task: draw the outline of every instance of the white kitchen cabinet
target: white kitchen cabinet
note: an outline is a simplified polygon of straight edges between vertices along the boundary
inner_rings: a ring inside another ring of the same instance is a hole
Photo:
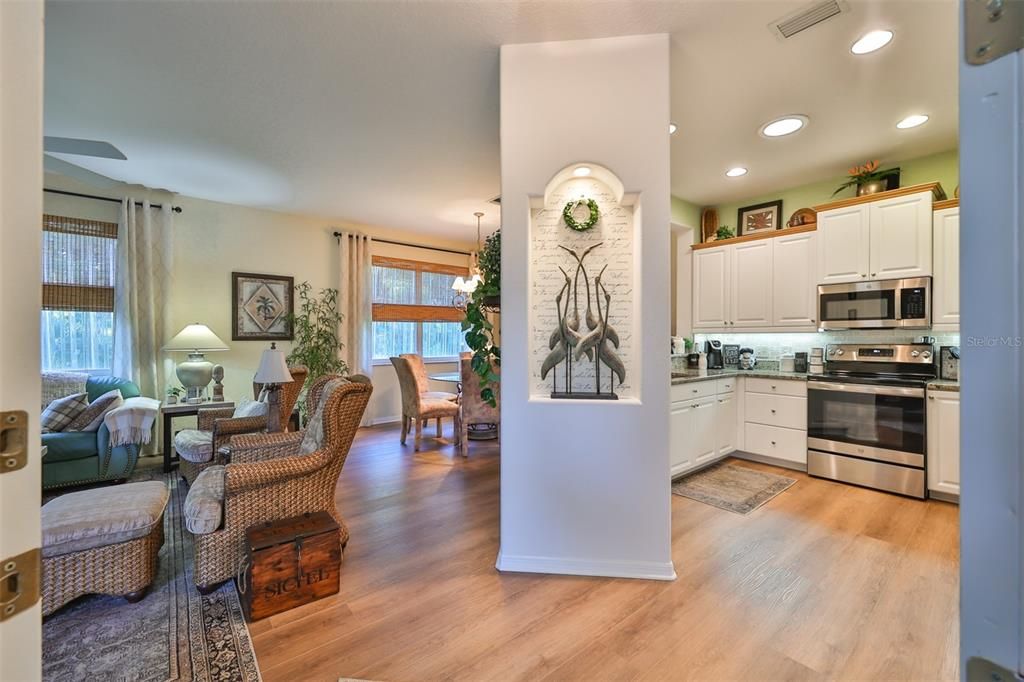
[[[817,309],[817,233],[812,231],[772,239],[772,327],[791,328],[789,327],[816,329]]]
[[[738,422],[737,401],[734,393],[720,393],[717,397],[716,416],[717,455],[723,456],[737,450],[737,438]]]
[[[691,445],[691,435],[693,431],[693,401],[689,402],[672,403],[670,413],[670,466],[671,476],[675,476],[694,466],[694,449]]]
[[[960,491],[960,392],[929,390],[927,405],[927,477],[929,490],[959,497]]]
[[[928,191],[876,201],[869,203],[870,246],[870,279],[889,279],[930,276],[932,272],[932,193]]]
[[[935,211],[933,215],[933,255],[932,322],[933,329],[940,330],[958,331],[960,323],[959,306],[959,206]]]
[[[697,465],[705,464],[716,458],[718,442],[716,416],[716,398],[712,397],[707,399],[696,401],[693,406],[693,444],[694,460]]]
[[[869,211],[866,203],[830,210],[822,211],[817,214],[817,248],[819,273],[817,279],[817,284],[826,284],[859,281],[867,278],[870,266],[869,229]]]
[[[704,329],[725,330],[730,322],[730,294],[732,255],[731,247],[697,250],[693,252],[693,303],[692,308],[694,330]]]
[[[730,287],[731,299],[729,326],[740,328],[755,328],[770,327],[772,323],[772,279],[773,269],[772,238],[736,244],[731,248],[733,253],[731,269],[733,275]]]

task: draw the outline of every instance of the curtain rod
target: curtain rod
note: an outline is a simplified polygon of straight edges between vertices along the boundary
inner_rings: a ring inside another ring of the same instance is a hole
[[[428,246],[399,241],[371,237],[372,241],[388,244],[416,248],[467,256],[473,255],[469,252],[444,248]],[[336,231],[332,233],[336,239],[340,239],[343,233]]]
[[[63,195],[104,201],[121,204],[123,200],[114,198],[100,196],[55,189],[43,188],[44,192]],[[178,206],[172,206],[171,209],[174,213],[182,213],[182,208]],[[163,208],[162,204],[154,204],[150,203],[151,208],[159,209]],[[143,203],[136,201],[134,205],[142,207]]]

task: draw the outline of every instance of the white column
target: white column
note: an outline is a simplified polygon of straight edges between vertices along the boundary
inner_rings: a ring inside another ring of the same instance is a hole
[[[670,549],[669,404],[669,343],[670,329],[669,42],[667,34],[505,46],[501,50],[502,249],[502,389],[501,547],[497,563],[499,570],[664,579],[675,578]],[[571,165],[582,162],[603,166],[615,175],[633,204],[632,306],[619,309],[619,320],[633,332],[627,362],[630,390],[619,401],[553,400],[536,390],[531,345],[535,308],[555,305],[550,301],[532,301],[531,205],[544,202],[551,178]]]

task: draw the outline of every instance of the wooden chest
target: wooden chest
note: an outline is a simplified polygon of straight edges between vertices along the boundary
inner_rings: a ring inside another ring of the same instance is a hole
[[[248,620],[258,620],[338,592],[341,555],[338,524],[327,512],[317,512],[248,528],[246,535],[247,568],[239,586],[243,609]]]

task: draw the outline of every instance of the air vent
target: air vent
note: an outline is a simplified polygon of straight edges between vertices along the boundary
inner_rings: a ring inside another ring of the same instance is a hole
[[[801,32],[842,13],[848,10],[848,6],[844,0],[825,0],[821,2],[817,2],[770,24],[769,27],[772,32],[782,39],[788,39]]]

